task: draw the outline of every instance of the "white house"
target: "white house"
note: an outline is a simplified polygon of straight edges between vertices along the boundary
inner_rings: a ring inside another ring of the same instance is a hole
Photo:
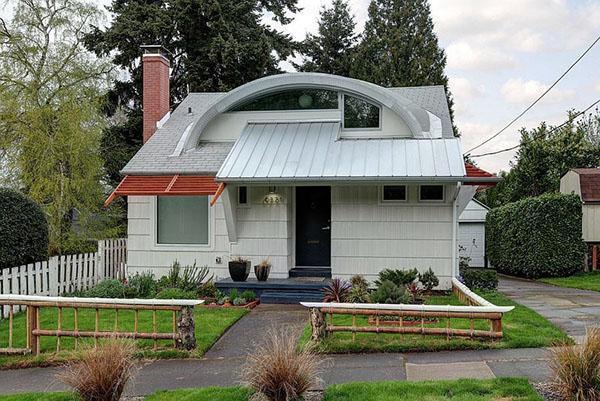
[[[168,105],[168,62],[154,46],[143,56],[144,82],[144,136],[149,139],[121,172],[126,176],[107,202],[118,196],[128,196],[128,263],[131,271],[152,269],[157,275],[164,274],[175,259],[185,264],[208,265],[219,278],[229,277],[227,261],[237,255],[248,257],[254,263],[269,256],[273,266],[271,277],[287,278],[290,270],[311,267],[330,269],[332,275],[346,278],[359,273],[372,280],[382,268],[432,268],[440,279],[440,287],[449,288],[451,277],[457,273],[458,245],[458,217],[471,199],[478,185],[495,183],[497,178],[463,162],[460,140],[454,136],[443,86],[395,88],[385,88],[362,81],[331,75],[311,73],[280,74],[259,79],[225,93],[190,93],[171,114]]]
[[[459,247],[459,255],[471,258],[470,266],[475,267],[485,267],[485,224],[487,213],[489,209],[488,207],[475,199],[472,199],[467,205],[460,215],[459,218],[458,243]]]

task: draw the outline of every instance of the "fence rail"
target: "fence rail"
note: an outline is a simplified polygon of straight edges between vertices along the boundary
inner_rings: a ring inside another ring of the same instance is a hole
[[[514,306],[496,306],[474,293],[456,279],[453,279],[453,291],[458,294],[459,299],[469,304],[464,306],[450,305],[425,305],[379,304],[335,303],[307,302],[300,303],[310,310],[310,318],[312,330],[312,340],[319,341],[332,332],[352,332],[354,341],[357,332],[435,335],[445,336],[449,338],[454,336],[500,339],[503,335],[501,321],[503,314],[513,310]],[[352,325],[335,325],[333,315],[352,315]],[[451,327],[451,319],[469,319],[469,329]],[[475,329],[474,320],[490,320],[490,330]],[[439,319],[446,319],[446,327],[429,327],[427,322]],[[357,326],[356,321],[356,316],[369,316],[369,326]],[[396,319],[392,321],[382,321],[381,317],[391,317]]]
[[[127,244],[126,239],[109,239],[98,241],[98,251],[93,253],[55,256],[48,260],[10,268],[0,269],[0,294],[54,296],[77,291],[83,291],[92,287],[102,280],[108,278],[125,279],[127,272],[126,254]],[[2,307],[0,311],[0,319],[9,317],[10,312],[8,307]],[[24,305],[17,305],[12,312],[18,312],[24,310]]]
[[[0,349],[0,354],[24,354],[31,353],[39,356],[41,349],[39,340],[43,337],[56,337],[56,352],[61,351],[61,337],[69,337],[74,338],[76,347],[80,338],[93,338],[96,344],[99,338],[115,337],[137,339],[153,339],[155,350],[159,340],[172,340],[174,347],[190,350],[196,347],[194,315],[193,310],[195,306],[202,304],[204,300],[168,300],[146,299],[114,299],[9,295],[0,295],[0,306],[5,306],[9,310],[8,333],[8,346]],[[14,314],[15,306],[25,306],[27,311],[26,348],[14,348]],[[56,328],[41,328],[40,311],[44,308],[57,308],[58,314],[56,321]],[[94,330],[88,329],[81,330],[78,320],[79,313],[82,309],[93,310],[95,319]],[[172,321],[171,332],[159,331],[157,323],[157,311],[172,311]],[[133,330],[125,330],[119,327],[119,314],[120,310],[130,310],[134,312]],[[110,330],[104,330],[100,328],[100,310],[114,310],[114,327]],[[145,331],[140,329],[139,311],[152,311],[152,331]],[[74,317],[73,328],[66,329],[63,323],[63,309],[73,309]]]

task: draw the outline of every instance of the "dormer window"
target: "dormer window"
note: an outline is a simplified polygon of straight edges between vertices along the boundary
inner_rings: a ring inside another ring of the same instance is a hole
[[[380,128],[380,107],[363,99],[345,94],[343,97],[343,120],[345,129],[355,129],[376,128]]]
[[[309,110],[338,109],[338,93],[335,91],[316,89],[292,89],[284,91],[270,94],[255,98],[232,109],[229,111],[262,111]]]

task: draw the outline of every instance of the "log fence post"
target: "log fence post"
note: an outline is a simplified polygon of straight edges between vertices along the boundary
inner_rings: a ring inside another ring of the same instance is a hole
[[[312,330],[311,339],[313,341],[319,341],[323,339],[327,336],[327,323],[324,315],[322,311],[318,308],[310,308],[310,321]]]

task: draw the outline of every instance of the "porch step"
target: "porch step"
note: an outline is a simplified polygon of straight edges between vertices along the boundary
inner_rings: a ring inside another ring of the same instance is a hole
[[[289,277],[293,278],[300,277],[317,277],[330,278],[332,277],[331,272],[331,268],[327,267],[294,267],[289,272]]]
[[[260,302],[266,304],[297,304],[300,302],[322,302],[323,296],[321,291],[283,291],[264,291],[260,296]]]

